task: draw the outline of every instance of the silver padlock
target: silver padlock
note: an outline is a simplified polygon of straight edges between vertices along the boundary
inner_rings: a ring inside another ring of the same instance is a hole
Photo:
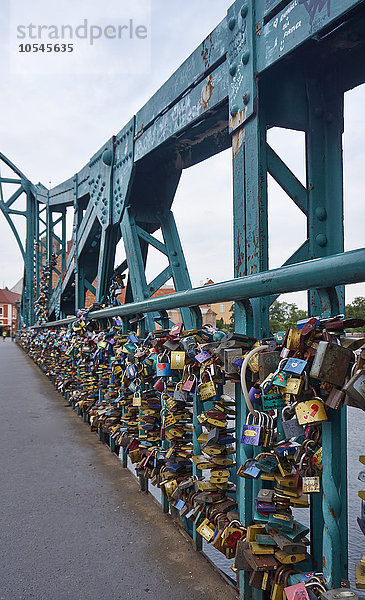
[[[321,600],[359,600],[359,596],[349,588],[337,588],[335,589],[327,590],[321,594]]]
[[[285,420],[287,414],[289,416],[289,413],[293,414],[294,405],[289,406],[285,406],[282,411],[282,425],[285,437],[288,440],[292,438],[297,437],[304,435],[304,430],[303,426],[299,425],[298,421],[295,415],[291,418],[289,417],[288,420]]]

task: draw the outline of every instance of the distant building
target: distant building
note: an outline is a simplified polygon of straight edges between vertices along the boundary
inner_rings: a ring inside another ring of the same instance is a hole
[[[17,329],[18,314],[20,302],[21,295],[17,293],[12,292],[6,286],[5,289],[0,289],[0,328],[1,332],[5,329],[9,334]]]
[[[216,320],[223,319],[223,323],[228,326],[231,322],[232,312],[232,307],[233,303],[230,301],[225,302],[214,303],[206,305],[216,316]],[[211,279],[207,279],[203,286],[213,284],[215,283]],[[215,321],[214,323],[211,324],[215,325]],[[203,285],[203,282],[200,283]]]
[[[10,291],[15,293],[21,295],[23,290],[23,278],[21,278],[10,290]]]

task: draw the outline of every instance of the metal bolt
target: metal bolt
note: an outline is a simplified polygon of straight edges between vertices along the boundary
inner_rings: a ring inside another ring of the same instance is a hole
[[[247,65],[248,61],[249,61],[250,53],[248,50],[246,51],[242,54],[242,59],[241,59],[243,64],[246,65]]]
[[[240,13],[242,18],[244,19],[247,15],[248,11],[248,6],[249,5],[245,4],[241,7],[241,9]]]
[[[179,267],[180,265],[181,264],[177,261],[172,261],[172,266],[175,267]]]
[[[318,234],[315,239],[316,242],[318,246],[323,247],[324,247],[327,245],[328,239],[327,241],[327,236],[324,234]]]
[[[238,110],[238,106],[237,105],[233,105],[230,112],[231,116],[233,117],[237,114]]]
[[[237,65],[236,63],[232,63],[229,69],[229,72],[232,77],[234,77],[237,71]]]
[[[323,207],[317,207],[315,210],[315,216],[321,221],[325,221],[327,218],[327,212],[325,208]]]
[[[149,297],[149,295],[148,291],[144,291],[143,294],[144,297],[147,298]]]
[[[243,96],[243,101],[245,105],[247,105],[250,99],[250,97],[249,93],[245,93]]]
[[[103,152],[102,159],[105,165],[109,166],[112,164],[112,160],[113,156],[112,151],[108,149],[107,149]]]
[[[231,17],[228,22],[228,26],[231,31],[233,30],[236,24],[236,21],[235,17]]]

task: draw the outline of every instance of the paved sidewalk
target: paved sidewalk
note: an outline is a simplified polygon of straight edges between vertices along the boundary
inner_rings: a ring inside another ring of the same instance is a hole
[[[7,339],[6,343],[0,342],[0,534],[1,538],[0,561],[0,600],[101,600],[131,599],[136,600],[234,600],[236,594],[178,532],[169,517],[164,515],[152,499],[141,492],[133,477],[75,414],[42,373],[16,344]]]

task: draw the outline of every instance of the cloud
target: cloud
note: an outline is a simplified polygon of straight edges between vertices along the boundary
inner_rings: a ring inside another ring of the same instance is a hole
[[[125,124],[223,18],[231,0],[203,0],[199,2],[171,3],[167,14],[165,0],[154,0],[151,15],[151,64],[146,73],[119,74],[111,71],[113,65],[105,64],[103,72],[94,75],[13,73],[6,69],[2,58],[2,90],[0,108],[3,118],[0,123],[1,150],[34,182],[56,185],[76,173],[108,138],[119,131]],[[217,281],[227,280],[233,276],[232,195],[231,152],[226,152],[184,171],[173,206],[193,284],[197,285],[208,276]],[[364,86],[347,94],[345,106],[346,132],[344,141],[346,209],[345,213],[346,249],[363,246],[362,223],[362,205],[365,153],[362,142],[364,131],[362,113],[365,91]],[[270,184],[270,263],[272,267],[280,265],[305,237],[304,218],[277,186]],[[0,284],[13,285],[23,272],[21,257],[11,232],[4,218],[0,214]],[[300,136],[276,131],[269,134],[271,142],[295,172],[303,173],[304,161]],[[56,17],[67,15],[68,0],[51,5]],[[364,284],[349,289],[349,300],[354,295],[365,294]],[[148,279],[158,269],[158,260],[156,256],[149,267]],[[5,35],[3,20],[0,33]]]

